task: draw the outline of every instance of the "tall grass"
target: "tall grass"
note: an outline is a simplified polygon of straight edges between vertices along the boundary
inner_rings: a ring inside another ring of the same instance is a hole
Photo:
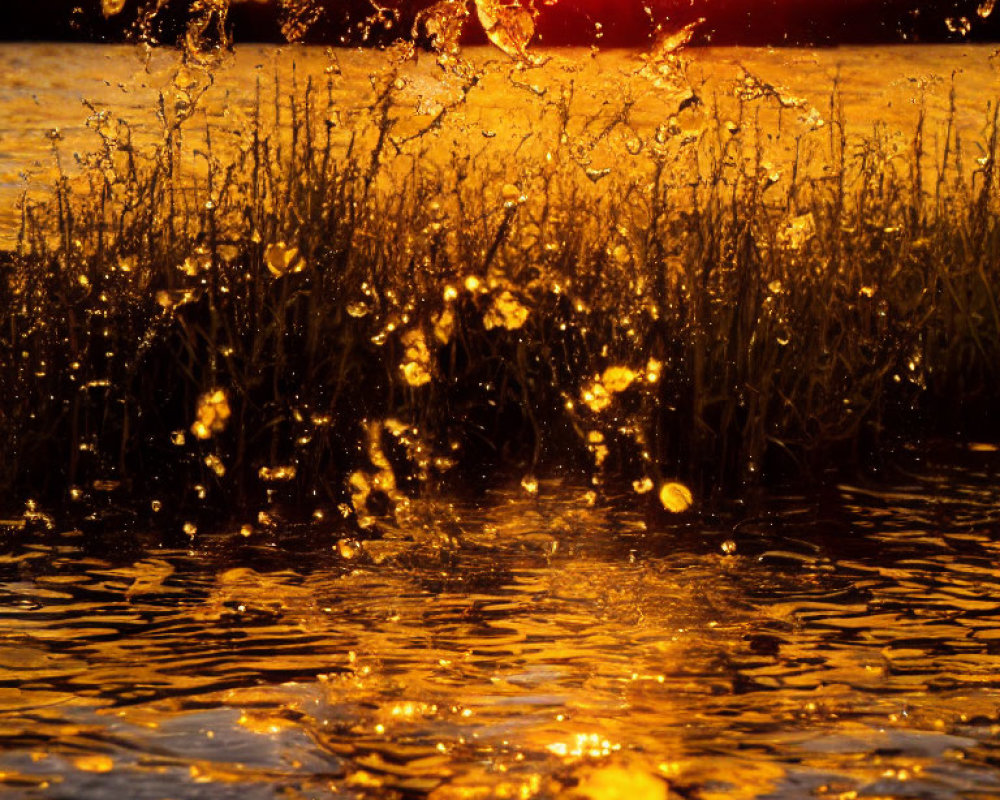
[[[98,515],[121,508],[179,521],[285,507],[338,513],[362,523],[379,507],[405,513],[407,495],[429,485],[470,486],[499,470],[569,469],[634,485],[638,493],[679,478],[706,498],[788,475],[819,475],[830,462],[861,461],[891,443],[894,436],[989,424],[1000,364],[997,111],[990,110],[980,142],[961,142],[946,118],[934,152],[927,151],[929,121],[922,118],[906,150],[877,128],[861,142],[847,139],[835,87],[826,126],[785,129],[777,167],[759,113],[770,101],[741,102],[735,119],[709,113],[700,131],[683,130],[682,114],[642,137],[628,125],[628,102],[606,123],[575,115],[570,94],[549,105],[530,141],[515,149],[447,135],[447,107],[422,132],[410,133],[391,78],[375,84],[368,109],[340,128],[331,84],[259,87],[250,124],[234,142],[161,105],[162,141],[144,153],[131,146],[128,126],[105,127],[104,146],[81,179],[60,179],[48,201],[25,204],[18,249],[3,256],[0,380],[6,397],[0,420],[0,488],[15,503],[29,498]],[[621,162],[606,174],[581,159],[581,141]]]

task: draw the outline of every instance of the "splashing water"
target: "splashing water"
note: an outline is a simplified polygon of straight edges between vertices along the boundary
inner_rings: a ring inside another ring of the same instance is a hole
[[[105,17],[111,17],[120,13],[125,6],[126,0],[102,0],[102,10]]]
[[[280,549],[262,532],[199,535],[190,549],[165,548],[137,535],[109,554],[67,533],[31,545],[9,538],[0,554],[0,594],[4,599],[0,671],[15,688],[0,692],[0,785],[13,795],[88,800],[142,790],[152,796],[219,797],[345,793],[364,798],[553,797],[715,798],[890,797],[990,797],[996,793],[997,654],[996,490],[987,472],[968,464],[962,470],[931,468],[900,485],[841,485],[834,516],[792,499],[773,498],[769,515],[740,525],[656,527],[632,511],[582,503],[573,485],[532,484],[533,493],[497,492],[485,502],[428,508],[437,528],[407,525],[369,543],[286,530]],[[447,524],[463,544],[444,547],[438,533]]]
[[[475,0],[477,16],[491,42],[510,57],[522,61],[530,61],[527,48],[536,31],[533,11],[516,2],[502,3],[495,0]]]

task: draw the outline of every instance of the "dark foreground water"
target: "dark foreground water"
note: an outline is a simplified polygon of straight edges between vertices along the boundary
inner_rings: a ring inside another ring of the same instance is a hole
[[[536,499],[516,492],[488,496],[476,508],[429,506],[420,523],[357,549],[315,534],[198,538],[191,549],[164,549],[133,535],[102,543],[65,533],[31,544],[20,531],[4,534],[0,578],[0,796],[50,798],[271,798],[384,797],[483,798],[580,797],[620,798],[994,798],[1000,796],[1000,490],[995,479],[996,454],[972,452],[959,467],[928,464],[890,487],[843,486],[821,503],[792,498],[775,502],[770,513],[739,524],[669,526],[634,513],[589,504],[584,489],[544,483]]]

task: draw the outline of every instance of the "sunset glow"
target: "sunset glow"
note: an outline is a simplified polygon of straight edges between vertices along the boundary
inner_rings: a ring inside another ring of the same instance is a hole
[[[0,3],[0,261],[0,794],[13,800],[278,800],[767,800],[996,797],[1000,779],[1000,58],[995,0],[41,0]]]
[[[991,0],[665,0],[615,2],[611,0],[539,0],[527,3],[470,3],[447,0],[433,2],[398,0],[373,5],[369,0],[205,0],[190,6],[192,10],[225,15],[237,41],[303,39],[315,42],[386,41],[408,32],[424,17],[449,18],[467,43],[484,42],[498,16],[521,17],[520,27],[530,17],[541,41],[551,44],[597,44],[605,46],[635,46],[667,29],[680,28],[703,16],[707,20],[696,41],[702,44],[827,44],[845,42],[930,41],[969,41],[997,38],[1000,29]],[[0,29],[13,37],[120,38],[136,24],[138,4],[127,0],[101,0],[101,14],[91,15],[82,8],[62,20],[44,12],[44,4],[5,3],[0,11]],[[189,5],[178,0],[161,0],[146,29],[168,42],[181,32]]]

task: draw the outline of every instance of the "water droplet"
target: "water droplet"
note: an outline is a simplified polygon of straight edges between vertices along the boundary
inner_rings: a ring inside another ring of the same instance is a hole
[[[288,274],[301,272],[305,267],[305,261],[300,257],[299,248],[287,245],[283,242],[278,242],[270,245],[265,249],[264,260],[269,271],[277,278]]]
[[[272,467],[264,466],[259,469],[258,474],[260,480],[267,482],[284,482],[294,480],[297,473],[296,465],[284,465]]]
[[[419,328],[411,328],[402,335],[401,341],[405,349],[404,360],[400,363],[399,368],[406,383],[413,387],[418,387],[431,382],[431,356],[423,330]]]
[[[608,392],[615,393],[622,392],[628,389],[635,380],[636,375],[630,368],[623,366],[611,366],[604,370],[601,381]]]
[[[503,4],[494,0],[475,0],[476,9],[478,18],[491,43],[512,58],[524,61],[530,60],[526,48],[535,34],[534,16],[531,9],[517,4]]]
[[[346,560],[353,559],[360,549],[360,545],[356,540],[345,538],[338,540],[336,547],[339,555]]]
[[[949,31],[953,33],[957,33],[965,38],[971,30],[971,21],[965,16],[959,17],[950,17],[946,18],[945,23]]]
[[[515,185],[511,183],[506,183],[501,190],[501,198],[505,205],[511,206],[523,201],[523,197],[519,188]]]
[[[208,439],[224,430],[231,415],[226,389],[214,389],[201,395],[198,400],[196,412],[196,419],[189,430],[199,439]],[[178,444],[175,433],[175,444]]]
[[[654,487],[653,481],[650,477],[646,476],[642,478],[633,481],[632,486],[634,491],[638,494],[645,494],[651,491]]]
[[[212,470],[218,477],[222,477],[225,475],[226,469],[219,456],[215,454],[209,454],[204,459],[205,466]]]
[[[607,167],[599,169],[597,168],[588,167],[584,169],[586,175],[592,182],[596,183],[611,173],[611,168]]]
[[[443,310],[432,317],[435,339],[441,344],[447,344],[450,340],[454,332],[455,324],[455,319],[454,312],[449,308]]]
[[[627,245],[623,244],[618,244],[612,251],[611,255],[615,262],[621,265],[627,265],[632,259],[631,253]]]
[[[520,302],[511,291],[505,290],[498,295],[494,297],[492,303],[483,318],[483,324],[487,330],[500,327],[510,330],[515,330],[523,327],[529,316],[529,309]]]
[[[693,502],[693,497],[691,492],[685,485],[678,482],[667,482],[662,485],[659,492],[659,498],[661,503],[665,509],[673,513],[680,513],[689,509]]]
[[[116,15],[122,11],[127,0],[102,0],[102,10],[103,14],[106,18]]]

